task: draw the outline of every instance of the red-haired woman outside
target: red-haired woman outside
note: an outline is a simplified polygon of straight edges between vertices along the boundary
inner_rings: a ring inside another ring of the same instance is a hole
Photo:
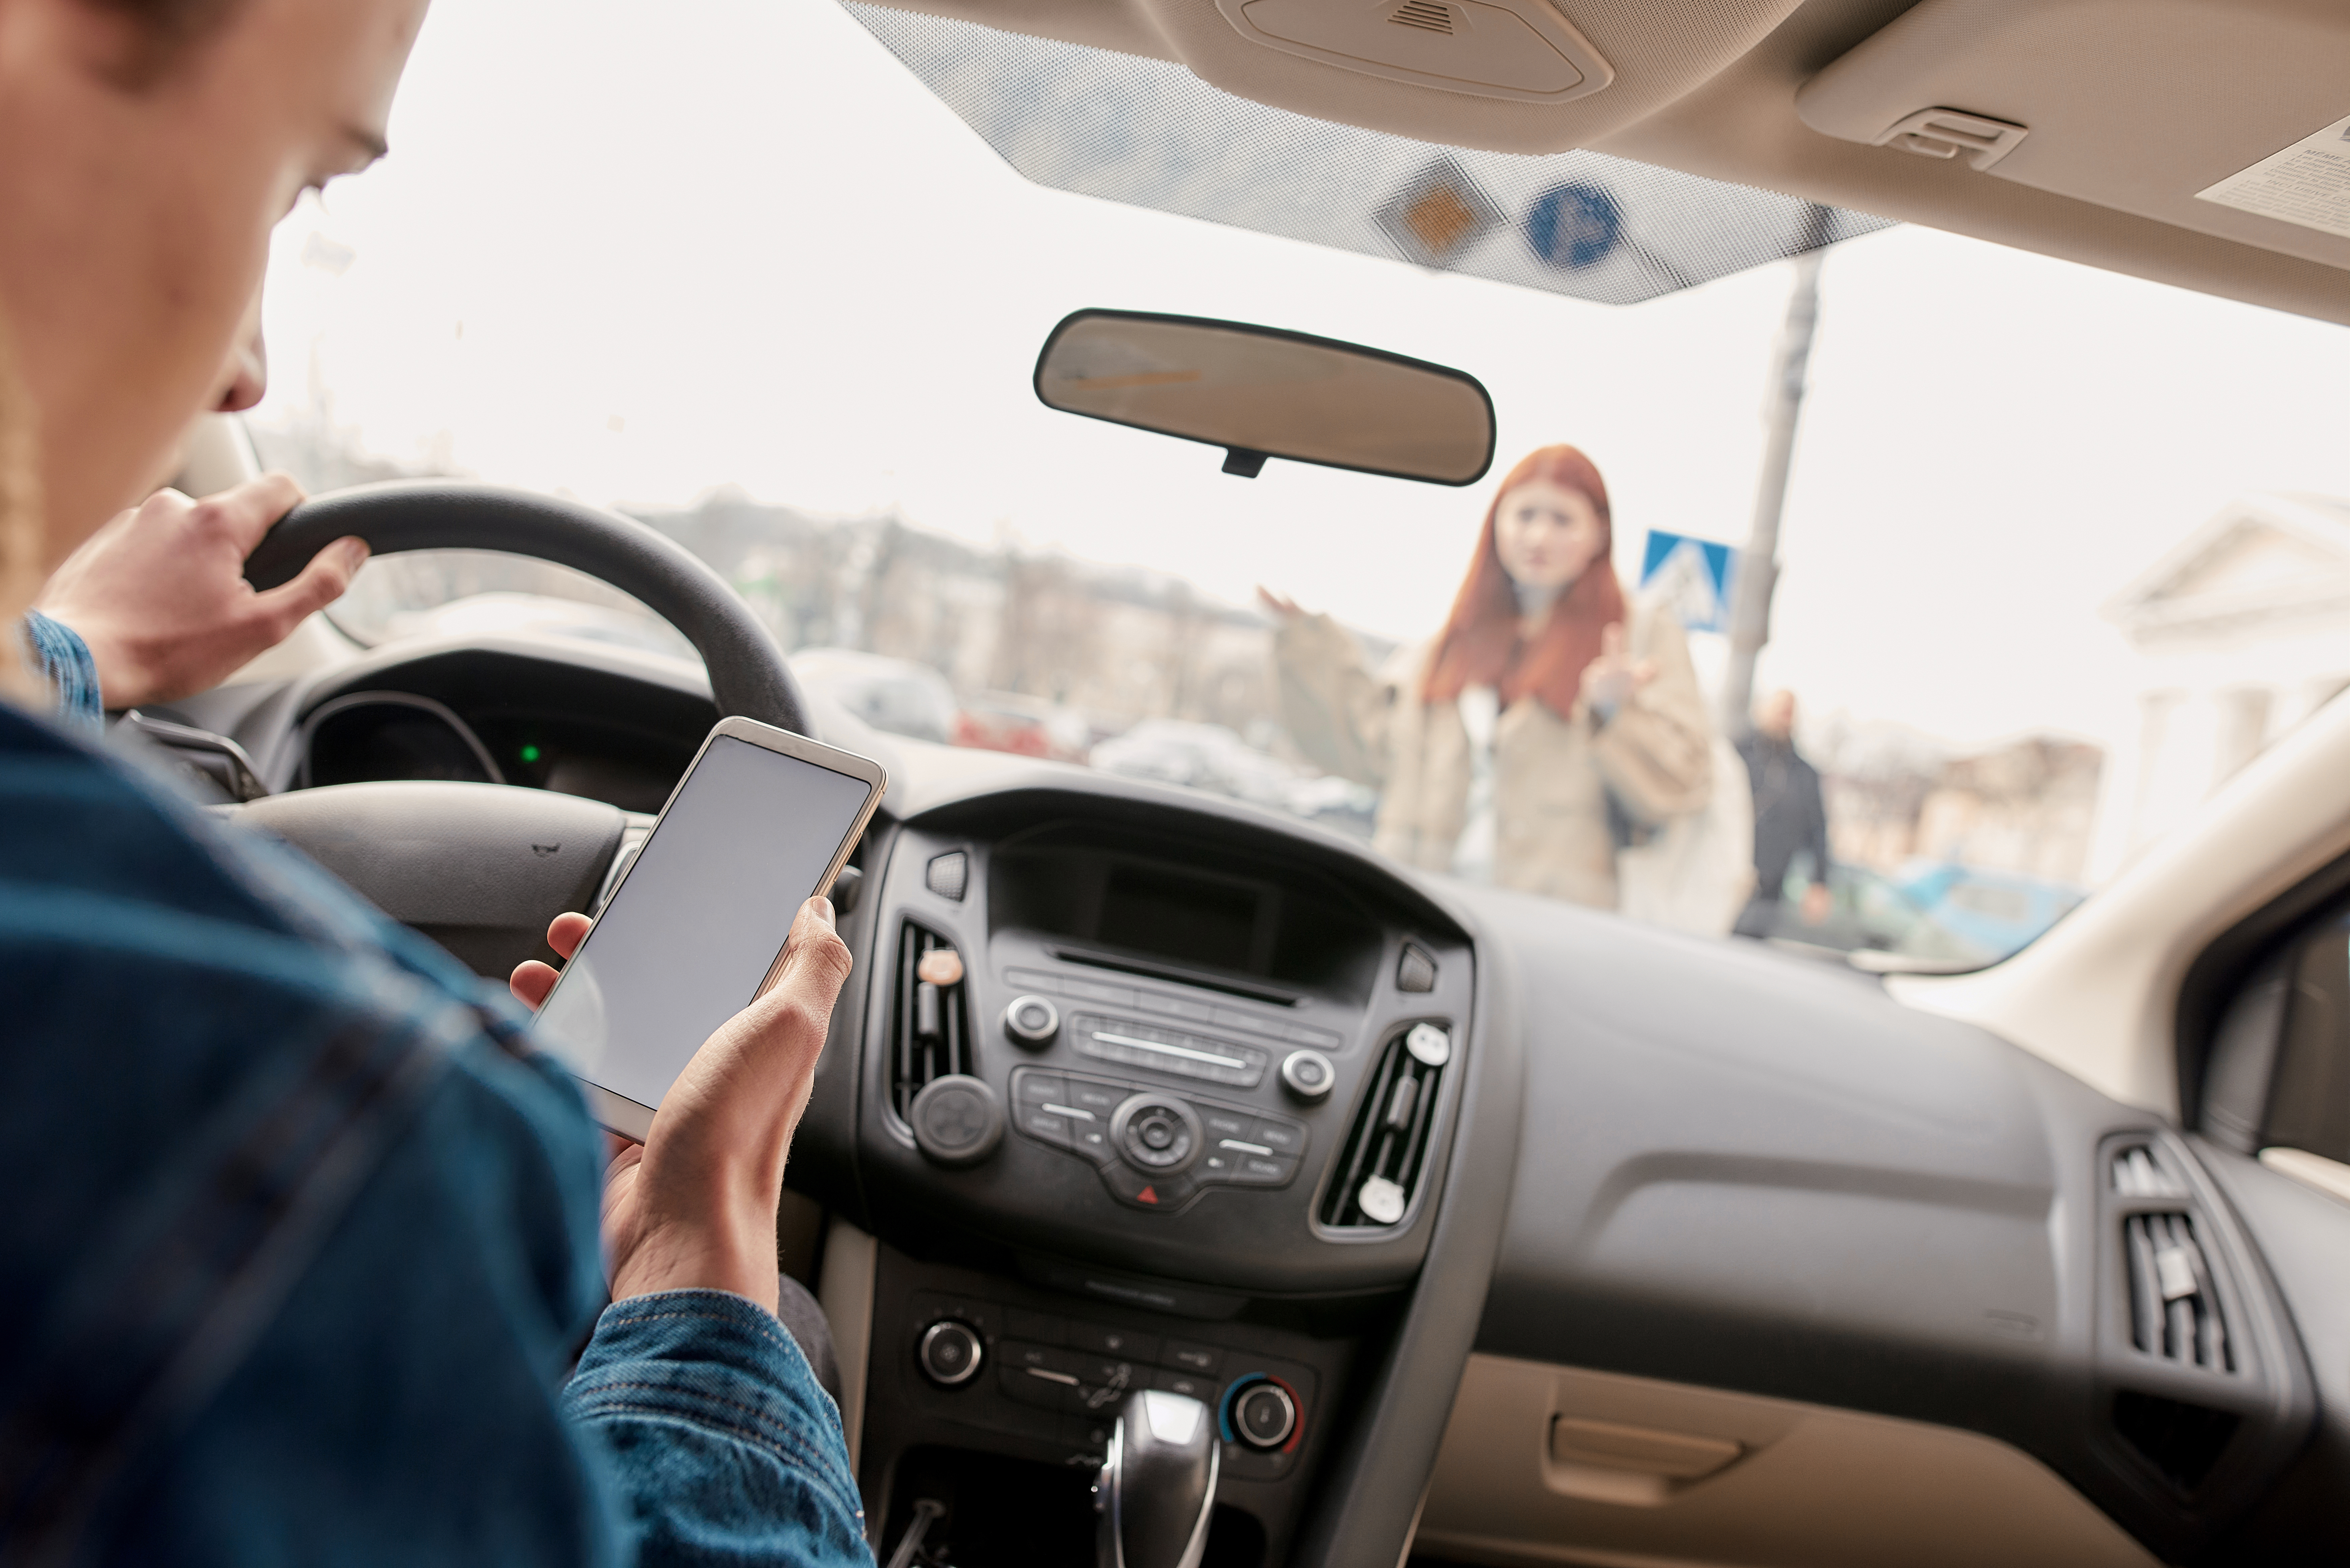
[[[1617,853],[1704,811],[1715,784],[1711,731],[1681,628],[1669,613],[1628,603],[1611,565],[1612,526],[1606,483],[1581,451],[1561,444],[1531,453],[1503,480],[1447,625],[1430,643],[1404,650],[1376,674],[1366,667],[1352,638],[1327,617],[1308,615],[1284,597],[1259,590],[1279,621],[1275,647],[1285,719],[1295,741],[1320,766],[1382,790],[1375,842],[1381,850],[1411,866],[1610,909],[1619,907]]]

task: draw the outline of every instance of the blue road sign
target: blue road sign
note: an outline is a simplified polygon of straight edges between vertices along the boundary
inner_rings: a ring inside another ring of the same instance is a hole
[[[1729,592],[1738,554],[1732,547],[1716,541],[1652,530],[1647,535],[1639,582],[1643,593],[1671,607],[1686,629],[1726,633],[1730,616]]]
[[[1602,186],[1586,183],[1572,183],[1555,187],[1539,197],[1529,210],[1523,227],[1527,243],[1538,259],[1565,270],[1578,271],[1603,261],[1622,244],[1623,214],[1617,200]]]

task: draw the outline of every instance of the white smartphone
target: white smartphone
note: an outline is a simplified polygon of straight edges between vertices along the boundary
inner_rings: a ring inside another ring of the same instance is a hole
[[[727,717],[714,727],[665,805],[656,824],[538,1013],[534,1035],[581,1082],[595,1119],[612,1131],[641,1142],[669,1089],[704,1039],[772,984],[782,969],[788,929],[805,899],[828,891],[881,799],[887,777],[879,763],[750,720]]]

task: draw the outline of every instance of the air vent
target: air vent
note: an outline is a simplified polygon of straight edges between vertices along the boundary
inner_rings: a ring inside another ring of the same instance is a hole
[[[972,1060],[962,960],[951,941],[918,923],[908,920],[901,935],[894,988],[892,1028],[891,1106],[901,1120],[907,1117],[913,1099],[933,1079],[950,1074],[971,1074]]]
[[[2181,1210],[2130,1212],[2122,1219],[2130,1302],[2132,1341],[2139,1351],[2170,1363],[2218,1372],[2233,1370],[2234,1359],[2221,1305],[2191,1212]],[[2113,1159],[2112,1182],[2117,1194],[2133,1199],[2185,1199],[2185,1186],[2161,1166],[2148,1147],[2139,1146],[2117,1151]]]
[[[1451,36],[1456,29],[1451,7],[1432,0],[1407,0],[1407,4],[1389,15],[1390,23]]]
[[[1391,1039],[1385,1048],[1336,1168],[1338,1174],[1323,1198],[1318,1217],[1325,1226],[1345,1230],[1383,1229],[1399,1224],[1408,1216],[1425,1174],[1442,1074],[1451,1055],[1451,1036],[1443,1025],[1423,1023]]]
[[[2098,1194],[2095,1386],[2099,1464],[2092,1495],[2165,1563],[2202,1561],[2208,1544],[2301,1453],[2314,1424],[2317,1400],[2299,1344],[2220,1191],[2191,1146],[2168,1128],[2140,1127],[2102,1140],[2095,1168]]]

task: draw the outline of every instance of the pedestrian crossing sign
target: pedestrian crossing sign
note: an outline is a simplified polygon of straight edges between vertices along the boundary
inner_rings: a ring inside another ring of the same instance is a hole
[[[1671,609],[1686,629],[1721,633],[1728,631],[1730,616],[1729,593],[1737,553],[1728,545],[1698,537],[1652,530],[1647,535],[1639,582],[1642,595]]]

